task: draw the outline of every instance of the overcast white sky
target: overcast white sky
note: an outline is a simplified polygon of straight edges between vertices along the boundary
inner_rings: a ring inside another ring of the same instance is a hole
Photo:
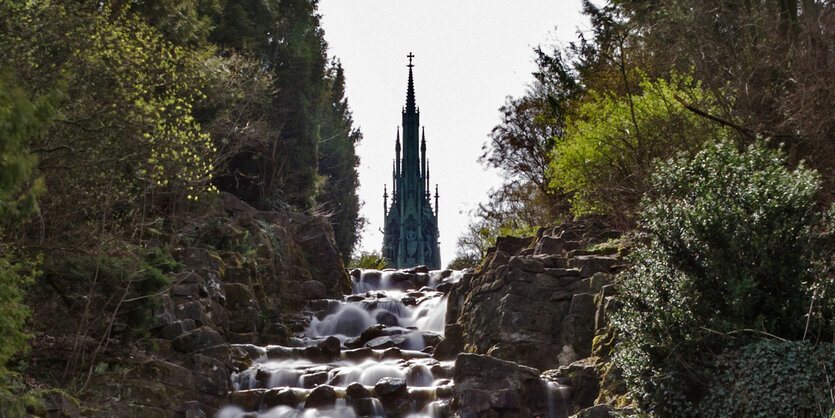
[[[454,258],[456,241],[468,222],[469,212],[487,199],[488,190],[501,184],[499,172],[485,170],[477,160],[492,128],[501,120],[498,110],[508,95],[518,96],[524,93],[535,69],[533,47],[574,40],[578,29],[587,29],[588,23],[580,14],[580,0],[320,0],[319,7],[330,56],[341,60],[346,76],[346,92],[356,125],[365,135],[357,150],[360,160],[360,198],[364,203],[360,213],[370,222],[363,231],[360,249],[379,251],[382,245],[383,206],[382,197],[384,183],[391,191],[391,172],[396,132],[401,120],[401,108],[405,103],[408,52],[414,52],[414,74],[417,104],[421,111],[421,124],[425,127],[431,184],[439,184],[440,200],[439,226],[443,267]]]

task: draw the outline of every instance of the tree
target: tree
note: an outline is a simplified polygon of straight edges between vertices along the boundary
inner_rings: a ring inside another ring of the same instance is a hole
[[[10,380],[15,377],[6,367],[8,362],[13,356],[26,350],[29,336],[24,329],[30,311],[23,303],[23,287],[37,276],[38,257],[28,257],[18,249],[8,244],[5,229],[13,226],[37,210],[37,200],[44,192],[43,181],[39,178],[33,179],[38,159],[29,150],[31,142],[41,134],[44,127],[55,113],[52,104],[53,97],[45,96],[31,100],[16,85],[16,80],[3,69],[0,73],[0,333],[3,337],[3,342],[0,346],[0,402],[6,412],[13,414],[23,414],[24,405],[19,395],[10,391]]]
[[[344,263],[348,263],[364,221],[359,215],[360,201],[357,192],[359,181],[357,169],[359,161],[354,148],[362,137],[361,132],[353,127],[353,122],[347,99],[344,96],[344,72],[341,65],[337,60],[331,64],[327,80],[331,84],[328,93],[323,97],[318,162],[318,172],[323,181],[316,199],[322,210],[328,214],[333,227],[337,248],[342,255]]]
[[[672,74],[669,81],[661,79],[652,81],[644,80],[639,84],[640,92],[627,97],[609,92],[590,92],[587,101],[568,119],[565,133],[553,151],[551,165],[551,186],[564,191],[570,197],[572,213],[576,215],[607,215],[621,225],[629,225],[634,221],[632,217],[643,194],[651,191],[648,181],[653,159],[666,159],[680,151],[692,151],[700,147],[705,138],[720,138],[727,135],[718,124],[693,114],[678,103],[681,98],[707,110],[713,107],[698,83],[690,77]]]

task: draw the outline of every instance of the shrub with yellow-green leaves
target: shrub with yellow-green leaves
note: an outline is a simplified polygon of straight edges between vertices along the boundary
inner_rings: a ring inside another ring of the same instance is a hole
[[[206,98],[203,92],[207,79],[202,62],[209,57],[207,51],[196,51],[171,44],[138,17],[121,14],[115,15],[105,10],[93,19],[89,50],[76,50],[76,56],[83,68],[97,75],[91,81],[102,89],[98,90],[112,105],[120,118],[134,129],[113,138],[112,146],[123,145],[124,158],[133,164],[133,173],[125,173],[128,181],[148,190],[153,189],[172,192],[194,198],[206,189],[211,179],[213,155],[216,151],[208,134],[204,133],[193,115],[193,103]],[[113,152],[115,149],[102,149],[101,152]]]
[[[102,231],[124,229],[143,217],[161,211],[168,213],[180,202],[212,190],[211,181],[217,154],[215,145],[198,120],[196,107],[209,99],[205,93],[216,76],[215,50],[207,44],[175,45],[127,7],[115,10],[90,4],[44,2],[21,7],[4,3],[0,7],[0,26],[9,29],[0,32],[0,46],[6,53],[5,67],[20,79],[20,87],[29,94],[42,94],[57,88],[63,98],[55,103],[57,117],[44,128],[44,135],[32,141],[30,149],[40,157],[39,173],[45,180],[48,193],[41,202],[43,236],[55,232],[72,234],[73,227],[82,226],[93,236]]]
[[[708,138],[720,138],[726,136],[721,126],[686,109],[676,100],[676,96],[702,107],[709,108],[710,103],[698,82],[687,76],[673,74],[670,79],[644,80],[640,83],[640,93],[630,95],[590,92],[590,97],[567,122],[564,136],[557,143],[552,153],[552,186],[569,194],[572,212],[577,215],[603,214],[614,216],[628,216],[635,212],[641,197],[649,188],[649,177],[654,159],[666,159],[678,152],[695,150]]]

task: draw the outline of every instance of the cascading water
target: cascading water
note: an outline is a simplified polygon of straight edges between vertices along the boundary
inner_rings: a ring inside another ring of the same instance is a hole
[[[236,345],[251,361],[251,367],[231,375],[235,392],[231,399],[250,399],[250,395],[260,400],[255,410],[246,411],[238,406],[227,406],[218,413],[218,418],[261,417],[373,417],[402,416],[414,418],[438,417],[450,399],[453,362],[440,362],[432,358],[431,351],[443,335],[447,296],[438,288],[444,289],[461,278],[463,272],[433,271],[425,275],[391,270],[383,271],[365,270],[354,276],[353,293],[341,300],[318,304],[327,307],[312,318],[304,332],[294,338],[295,347]],[[419,290],[410,289],[415,283],[414,277],[424,286]]]

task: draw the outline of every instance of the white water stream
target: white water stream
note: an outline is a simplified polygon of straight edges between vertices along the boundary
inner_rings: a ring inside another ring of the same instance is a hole
[[[327,304],[327,310],[312,319],[305,331],[294,339],[298,347],[269,346],[265,347],[243,346],[253,358],[253,366],[231,376],[235,391],[281,388],[291,389],[300,401],[296,406],[281,406],[255,411],[246,411],[234,406],[225,407],[217,414],[217,418],[263,417],[268,418],[324,417],[345,418],[361,416],[387,417],[380,399],[369,399],[371,411],[367,407],[360,416],[346,399],[347,386],[357,382],[371,393],[382,378],[405,378],[408,395],[403,395],[414,408],[403,416],[414,418],[437,418],[451,391],[453,361],[439,362],[431,357],[431,347],[443,336],[446,310],[446,296],[435,288],[445,283],[453,284],[462,278],[463,272],[430,272],[422,282],[428,284],[419,290],[400,290],[405,286],[393,279],[395,271],[364,270],[353,282],[353,294]],[[304,408],[304,400],[313,388],[324,384],[334,387],[337,397],[334,407],[326,409]],[[306,350],[322,343],[329,337],[338,338],[341,348],[339,357],[323,361],[309,356]],[[373,332],[375,337],[370,339],[362,336],[364,332]],[[446,400],[438,396],[438,392],[447,394]]]

